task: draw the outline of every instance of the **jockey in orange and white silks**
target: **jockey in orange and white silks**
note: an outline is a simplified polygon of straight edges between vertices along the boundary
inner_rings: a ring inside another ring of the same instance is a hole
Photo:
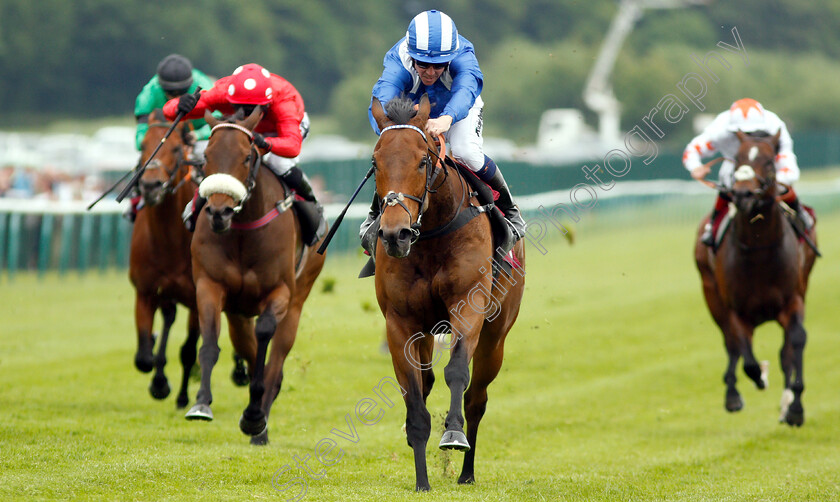
[[[756,99],[744,98],[734,102],[728,110],[721,113],[706,127],[704,131],[689,142],[684,151],[682,159],[684,165],[694,179],[703,180],[710,173],[710,167],[703,164],[702,159],[718,153],[724,158],[718,175],[720,184],[730,189],[733,185],[734,159],[741,144],[735,133],[739,131],[753,135],[774,135],[779,132],[779,150],[775,158],[776,181],[787,186],[788,190],[782,196],[782,200],[795,210],[800,221],[806,229],[813,225],[813,219],[800,205],[792,184],[799,179],[800,171],[793,149],[793,142],[785,123],[774,113],[765,109]],[[712,214],[701,238],[704,243],[710,246],[714,244],[713,228],[721,221],[728,207],[728,201],[718,195]]]
[[[779,150],[775,160],[777,182],[789,185],[798,180],[800,172],[793,149],[793,142],[785,124],[775,113],[766,109],[754,99],[744,98],[733,103],[729,110],[722,112],[706,127],[704,131],[689,142],[683,153],[683,163],[696,180],[701,171],[695,171],[703,166],[702,158],[711,156],[719,152],[724,159],[720,168],[719,177],[721,184],[731,188],[734,169],[734,158],[740,144],[735,132],[739,130],[747,134],[763,133],[771,136],[780,131]],[[709,173],[703,172],[701,178]]]

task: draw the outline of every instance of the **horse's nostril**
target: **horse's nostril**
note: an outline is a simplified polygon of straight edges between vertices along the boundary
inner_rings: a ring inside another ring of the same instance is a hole
[[[406,228],[404,228],[400,230],[398,238],[401,241],[409,240],[411,237],[411,233],[410,229]]]
[[[231,207],[225,207],[223,211],[223,216],[226,217],[231,217],[234,213],[234,209]]]

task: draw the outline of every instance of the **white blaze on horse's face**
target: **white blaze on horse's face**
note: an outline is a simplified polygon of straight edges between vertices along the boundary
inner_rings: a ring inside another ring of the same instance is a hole
[[[738,167],[734,174],[734,179],[737,181],[746,181],[750,180],[755,179],[756,175],[754,169],[750,166],[745,164]]]
[[[758,146],[752,146],[749,151],[748,156],[749,161],[755,161],[756,158],[759,152]]]

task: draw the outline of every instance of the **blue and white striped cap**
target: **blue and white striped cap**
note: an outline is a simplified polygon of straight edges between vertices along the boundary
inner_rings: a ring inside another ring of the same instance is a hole
[[[445,63],[454,59],[458,52],[459,46],[459,38],[457,29],[451,18],[444,13],[436,10],[429,10],[419,14],[410,22],[406,35],[409,55],[419,61],[429,63]]]

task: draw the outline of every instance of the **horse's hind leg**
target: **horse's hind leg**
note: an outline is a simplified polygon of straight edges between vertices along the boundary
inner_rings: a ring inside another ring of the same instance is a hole
[[[198,340],[200,336],[198,320],[197,314],[194,310],[190,310],[189,315],[187,337],[180,350],[180,360],[182,367],[182,378],[181,387],[176,402],[177,409],[185,408],[189,401],[188,392],[188,384],[191,373],[196,361]]]
[[[465,453],[462,471],[457,482],[461,484],[470,484],[475,482],[474,465],[478,428],[485,411],[488,398],[487,393],[488,386],[497,376],[502,365],[503,357],[503,343],[485,343],[483,338],[479,343],[473,358],[472,381],[465,394],[465,399],[464,403],[467,427],[467,440],[472,448]]]
[[[724,332],[724,339],[728,356],[728,365],[723,379],[726,387],[725,407],[727,411],[732,412],[740,411],[743,407],[744,403],[736,387],[737,378],[736,376],[737,364],[741,354],[741,350],[737,338],[731,334]]]
[[[149,389],[152,396],[156,399],[165,399],[170,393],[170,387],[164,371],[167,360],[166,353],[170,330],[175,321],[176,315],[176,306],[174,302],[170,301],[166,301],[161,304],[160,309],[163,320],[163,326],[160,340],[157,352],[154,358],[154,367],[155,371]]]
[[[782,394],[780,416],[779,420],[793,426],[801,426],[804,422],[804,410],[801,400],[801,395],[804,390],[803,363],[804,348],[807,338],[807,334],[802,323],[804,309],[800,304],[800,309],[792,314],[781,316],[779,321],[784,328],[784,343],[780,352],[781,365],[785,381],[785,388]]]
[[[269,360],[265,367],[264,392],[262,399],[262,409],[267,421],[270,414],[270,410],[282,387],[285,361],[294,343],[298,329],[301,312],[301,306],[290,311],[278,325],[273,336]],[[267,430],[251,438],[251,444],[262,445],[268,442]]]
[[[234,384],[239,387],[243,387],[249,384],[250,380],[245,363],[245,358],[241,356],[236,352],[233,353],[234,368],[231,373],[231,379]]]
[[[138,370],[144,373],[151,372],[154,367],[154,359],[153,355],[154,343],[152,332],[154,318],[154,314],[157,308],[155,300],[151,295],[142,294],[137,291],[135,302],[135,321],[138,339],[137,351],[135,355],[135,365]]]

